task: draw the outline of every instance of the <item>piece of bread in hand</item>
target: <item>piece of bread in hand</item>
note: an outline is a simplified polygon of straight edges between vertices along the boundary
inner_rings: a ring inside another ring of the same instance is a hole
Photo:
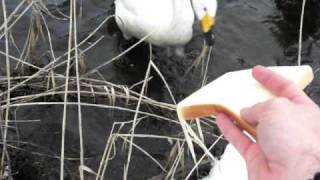
[[[250,126],[247,122],[240,117],[240,110],[243,108],[252,106],[257,103],[265,101],[274,98],[275,96],[261,85],[260,83],[256,81],[252,75],[252,68],[247,70],[243,70],[226,73],[195,92],[180,102],[177,106],[177,111],[179,118],[188,119],[193,119],[213,115],[220,113],[224,113],[233,119],[238,126],[250,134],[255,137],[256,133],[254,128]],[[313,72],[311,66],[277,66],[275,67],[268,67],[268,68],[287,79],[288,79],[295,83],[303,90],[313,79]]]

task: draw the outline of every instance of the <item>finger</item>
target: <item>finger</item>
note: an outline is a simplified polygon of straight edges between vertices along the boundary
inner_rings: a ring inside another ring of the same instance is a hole
[[[248,122],[248,123],[254,127],[256,127],[258,124],[259,123],[258,116],[257,114],[252,112],[252,108],[243,108],[242,110],[241,108],[240,114],[241,118]]]
[[[268,101],[260,103],[258,103],[251,107],[241,109],[240,112],[240,114],[241,118],[245,120],[250,124],[255,127],[257,126],[261,119],[262,115],[265,111],[269,110],[269,105],[272,100],[268,100]]]
[[[255,79],[259,82],[266,88],[271,91],[271,92],[277,96],[284,97],[296,103],[301,104],[308,104],[313,103],[311,100],[296,84],[289,80],[270,70],[262,66],[256,66],[255,68],[254,66],[252,73]]]
[[[218,126],[221,131],[227,139],[237,150],[245,160],[248,168],[249,172],[250,179],[257,179],[260,173],[266,173],[268,170],[268,163],[260,147],[260,146],[255,143],[248,137],[241,132],[239,128],[235,126],[229,118],[223,114],[218,114],[216,120]]]
[[[247,136],[234,124],[232,122],[228,117],[223,114],[218,114],[216,118],[216,122],[219,128],[225,137],[239,152],[243,157],[246,157],[247,149],[248,151],[249,147],[255,144],[251,139]]]

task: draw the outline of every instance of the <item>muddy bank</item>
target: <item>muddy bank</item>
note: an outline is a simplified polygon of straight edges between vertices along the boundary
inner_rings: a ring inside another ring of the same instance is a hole
[[[207,81],[211,81],[225,72],[252,67],[258,64],[270,66],[281,65],[297,65],[297,57],[300,1],[256,0],[249,1],[241,0],[220,1],[215,32],[216,42],[208,69]],[[32,100],[28,99],[12,100],[12,104],[20,104],[26,102],[35,104],[15,107],[11,109],[10,118],[27,122],[13,124],[9,132],[10,136],[10,143],[13,147],[9,148],[12,170],[14,179],[59,179],[59,174],[63,108],[63,94],[43,96]],[[144,79],[149,57],[148,45],[143,44],[131,51],[120,59],[99,69],[99,73],[93,73],[88,78],[101,80],[94,82],[87,79],[82,81],[84,93],[81,101],[90,105],[83,106],[82,110],[85,164],[96,172],[99,166],[112,126],[114,122],[127,122],[133,119],[135,113],[122,110],[113,110],[108,107],[113,104],[104,87],[105,85],[111,93],[113,86],[100,81],[107,81],[123,87],[129,88]],[[64,15],[69,14],[69,1],[60,0],[55,2],[49,1],[44,1],[49,13],[43,10],[44,20],[39,21],[35,20],[32,9],[27,11],[12,29],[15,45],[11,40],[10,47],[10,54],[15,57],[21,57],[28,62],[39,67],[44,67],[54,59],[50,51],[50,45],[44,21],[46,22],[50,33],[52,49],[56,58],[64,54],[67,49],[69,21],[65,19]],[[195,29],[195,35],[190,43],[186,45],[187,56],[181,59],[168,56],[166,49],[154,47],[154,59],[155,63],[166,79],[177,101],[185,97],[200,87],[203,79],[201,67],[194,69],[187,74],[187,71],[200,52],[202,44],[202,37],[197,23]],[[83,51],[95,43],[93,47],[83,53],[83,58],[87,66],[88,71],[108,61],[130,46],[133,42],[124,41],[112,23],[108,21],[90,38],[78,49]],[[145,103],[140,110],[175,121],[169,122],[159,118],[144,114],[136,130],[135,134],[148,134],[178,138],[183,137],[174,111],[162,108]],[[317,1],[307,0],[302,63],[311,65],[315,70],[320,67],[319,6]],[[77,107],[71,104],[67,110],[65,179],[79,179],[79,139]],[[99,0],[83,1],[81,19],[78,30],[79,41],[84,40],[93,30],[99,26],[112,11],[112,0],[105,1]],[[161,169],[141,151],[134,149],[132,163],[129,172],[130,179],[146,179],[163,174]],[[134,142],[149,153],[164,166],[169,161],[168,157],[174,145],[173,141],[165,139],[147,138],[135,138]],[[105,179],[122,179],[124,168],[126,162],[128,146],[124,139],[118,138],[114,145],[114,150],[105,175]],[[47,92],[52,86],[46,72],[12,92],[12,98]],[[152,72],[146,95],[156,101],[172,104],[170,96],[161,80],[156,73]],[[126,103],[126,89],[115,87],[117,95],[115,105],[119,107],[135,110],[137,101],[133,99]],[[32,23],[38,23],[43,24],[37,30],[34,46],[28,49],[34,52],[28,55],[22,51],[26,43],[29,39],[28,33]],[[320,103],[320,76],[316,72],[316,78],[312,85],[307,90],[308,94],[318,103]],[[185,151],[184,169],[179,167],[175,179],[183,179],[193,165],[190,155]],[[12,76],[29,76],[39,71],[35,68],[21,65],[13,71]],[[215,139],[214,134],[219,135],[218,130],[211,124],[206,129],[206,143],[208,147]],[[195,173],[192,179],[203,176],[209,171],[209,163],[205,163],[200,167],[199,174]],[[226,141],[221,141],[212,152],[218,157],[222,154]],[[55,72],[64,76],[66,67],[64,65],[54,68]],[[130,124],[115,132],[121,134],[129,134]],[[9,12],[13,11],[19,1],[9,1],[8,6]],[[6,90],[6,80],[2,78],[0,86],[2,91]],[[62,77],[55,80],[58,85],[62,85],[66,80]],[[69,102],[76,102],[76,94],[69,95]],[[0,39],[0,50],[4,52],[4,40]],[[94,175],[86,172],[86,179],[94,179]],[[1,65],[5,65],[5,57],[1,55],[0,60]],[[14,86],[24,79],[12,80]],[[139,93],[141,85],[131,89]],[[64,61],[67,56],[63,56],[56,64]],[[201,149],[195,148],[198,155],[202,154]],[[12,61],[12,70],[17,63]],[[3,76],[5,69],[1,66]],[[102,107],[91,106],[100,104]],[[1,105],[6,104],[3,100]],[[22,8],[27,8],[27,4]],[[70,74],[74,76],[74,71]],[[74,84],[71,89],[75,89]]]

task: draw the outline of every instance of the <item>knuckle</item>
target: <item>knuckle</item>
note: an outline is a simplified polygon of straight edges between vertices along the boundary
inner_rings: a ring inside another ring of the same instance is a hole
[[[256,108],[259,109],[259,114],[267,118],[271,115],[279,111],[280,111],[287,106],[287,104],[286,106],[288,100],[286,98],[278,97],[258,104],[256,104]]]
[[[286,98],[282,97],[278,97],[270,101],[269,106],[269,107],[273,109],[274,108],[278,109],[279,108],[285,106],[287,103],[288,105],[289,100]]]
[[[288,82],[286,83],[285,83],[280,86],[279,87],[278,91],[282,94],[286,94],[286,93],[294,90],[298,88],[297,87],[294,83]]]
[[[274,100],[279,104],[283,104],[288,102],[289,100],[287,98],[283,97],[278,97]]]

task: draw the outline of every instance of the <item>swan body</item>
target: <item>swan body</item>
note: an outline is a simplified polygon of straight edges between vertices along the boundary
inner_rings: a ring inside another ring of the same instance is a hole
[[[140,39],[150,34],[146,41],[158,46],[176,46],[183,45],[190,41],[193,35],[193,27],[195,16],[200,19],[207,15],[214,17],[216,12],[217,6],[216,0],[163,0],[115,0],[115,10],[116,22],[126,39],[133,37]]]
[[[210,172],[208,176],[202,179],[203,180],[248,180],[248,174],[247,172],[245,160],[243,158],[235,148],[230,144],[228,144],[223,155],[222,156],[220,160],[215,163],[213,163],[213,167]]]

